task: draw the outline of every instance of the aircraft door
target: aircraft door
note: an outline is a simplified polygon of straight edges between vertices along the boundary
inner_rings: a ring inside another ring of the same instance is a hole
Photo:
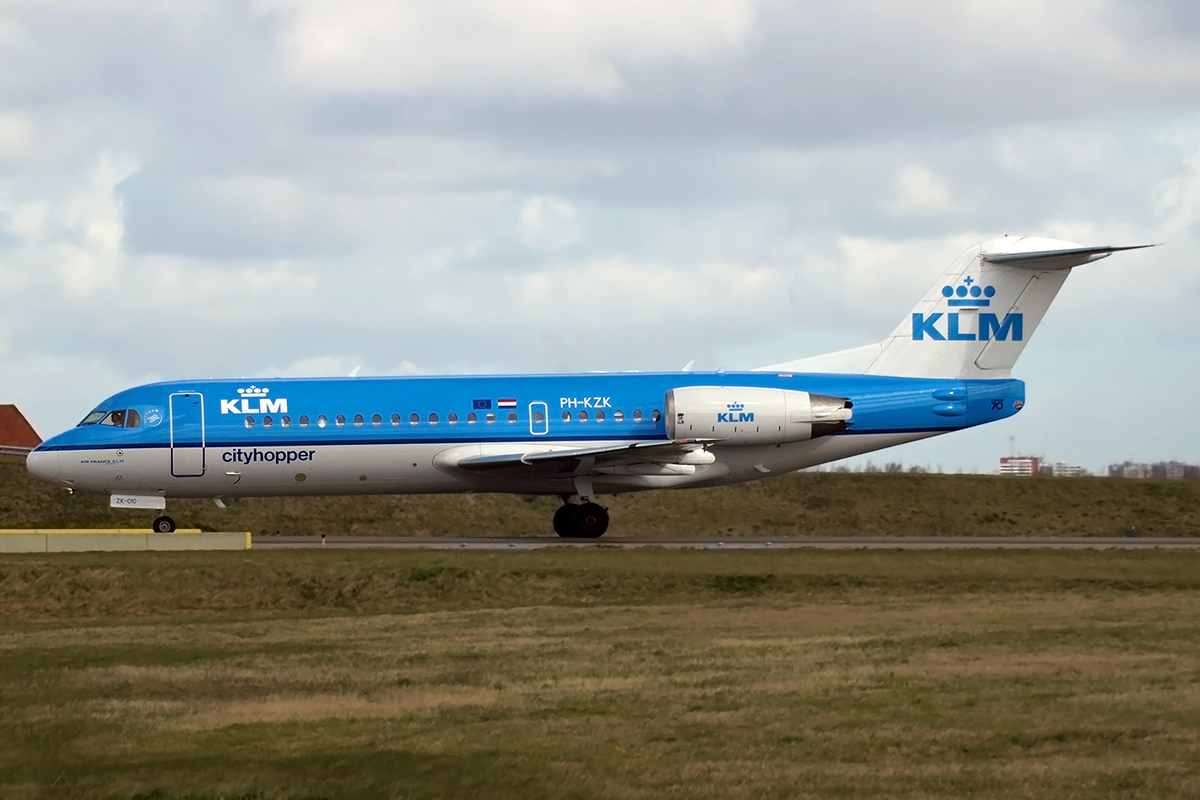
[[[203,397],[201,393],[189,392],[172,394],[169,399],[170,411],[171,463],[171,474],[176,477],[196,477],[205,475],[205,434]]]
[[[541,401],[537,401],[529,403],[530,432],[533,435],[546,435],[548,432],[548,408],[546,403]]]

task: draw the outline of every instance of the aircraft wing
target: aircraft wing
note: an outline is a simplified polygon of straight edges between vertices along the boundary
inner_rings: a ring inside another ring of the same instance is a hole
[[[547,476],[590,475],[595,469],[638,464],[703,464],[712,462],[715,458],[704,449],[708,445],[719,440],[713,439],[674,440],[534,452],[493,454],[463,457],[455,462],[455,467],[479,473],[505,469],[523,468],[527,475]]]

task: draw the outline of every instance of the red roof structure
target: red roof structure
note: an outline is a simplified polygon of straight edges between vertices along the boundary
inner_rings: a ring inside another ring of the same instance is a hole
[[[0,405],[0,447],[33,448],[39,445],[42,441],[32,426],[15,405]]]

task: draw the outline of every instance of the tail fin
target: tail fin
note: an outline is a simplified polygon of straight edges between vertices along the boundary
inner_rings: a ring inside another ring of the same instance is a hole
[[[903,320],[890,337],[876,344],[773,366],[768,370],[803,372],[830,372],[918,377],[969,378],[1006,378],[1072,268],[1121,251],[1154,245],[1085,247],[1049,239],[1004,237],[972,247],[958,257],[908,317]]]

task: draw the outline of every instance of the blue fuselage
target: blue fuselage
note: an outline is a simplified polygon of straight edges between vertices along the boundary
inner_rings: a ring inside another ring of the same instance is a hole
[[[479,453],[590,447],[668,440],[666,392],[683,387],[754,387],[834,396],[851,401],[854,415],[843,431],[816,440],[757,447],[710,445],[718,464],[669,479],[617,474],[597,476],[597,491],[618,492],[660,487],[730,483],[817,464],[1011,416],[1024,405],[1024,383],[1014,379],[974,381],[826,374],[734,373],[636,373],[515,376],[180,381],[147,385],[121,392],[102,402],[83,424],[48,440],[30,456],[30,470],[49,481],[85,491],[151,493],[167,497],[437,491],[510,491],[563,494],[564,482],[539,475],[468,475],[447,466],[446,453],[477,444]]]

